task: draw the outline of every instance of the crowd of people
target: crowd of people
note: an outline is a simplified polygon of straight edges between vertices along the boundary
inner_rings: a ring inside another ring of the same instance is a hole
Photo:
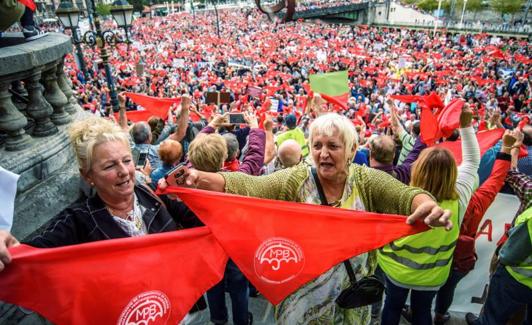
[[[499,252],[486,303],[480,315],[467,314],[467,324],[503,324],[532,304],[530,179],[531,167],[530,154],[519,156],[521,148],[531,149],[532,128],[529,124],[532,104],[530,42],[485,34],[469,35],[384,28],[293,22],[282,24],[270,22],[255,9],[220,10],[220,38],[216,34],[214,13],[182,13],[136,20],[130,33],[134,43],[116,45],[110,58],[118,91],[162,98],[181,98],[180,104],[171,106],[166,119],[154,116],[145,121],[128,121],[128,114],[140,109],[127,95],[120,95],[118,116],[113,115],[111,99],[97,51],[86,49],[87,74],[79,70],[72,55],[67,58],[66,67],[82,107],[97,116],[73,124],[70,133],[82,177],[93,190],[87,201],[68,209],[55,218],[51,227],[27,243],[39,247],[52,247],[203,226],[186,205],[167,196],[156,196],[151,190],[168,186],[163,176],[181,162],[188,167],[179,185],[270,199],[328,205],[339,208],[406,215],[409,221],[422,218],[433,229],[394,241],[376,251],[350,258],[358,276],[374,274],[386,285],[385,302],[351,309],[341,309],[334,302],[350,278],[341,263],[296,291],[276,307],[275,320],[281,324],[368,324],[372,322],[398,324],[402,314],[414,324],[447,323],[455,288],[475,264],[474,239],[482,217],[506,181],[522,202],[507,240]],[[252,324],[248,298],[253,288],[231,260],[227,264],[223,281],[206,293],[212,323],[224,325],[228,320],[224,291],[231,293],[233,324]],[[438,97],[442,108],[459,99],[463,101],[456,126],[428,142],[424,113],[433,108],[418,100],[403,100],[408,95],[418,98]],[[349,98],[345,106],[331,103],[311,92],[307,82],[311,74],[348,70]],[[481,150],[477,138],[478,132],[504,128],[500,141],[487,150]],[[0,232],[0,268],[9,267],[8,248],[18,241],[7,232]],[[461,140],[461,164],[449,150],[434,143]],[[228,93],[226,102],[208,102],[208,93]],[[245,121],[231,123],[229,115],[242,112]],[[437,304],[432,317],[433,299]]]

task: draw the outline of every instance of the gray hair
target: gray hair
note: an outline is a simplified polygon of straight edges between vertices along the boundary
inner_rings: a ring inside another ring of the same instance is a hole
[[[314,137],[319,135],[332,136],[335,131],[338,131],[340,137],[345,147],[345,151],[352,151],[350,157],[352,159],[358,145],[358,137],[355,126],[347,117],[334,113],[328,113],[323,115],[322,115],[315,119],[310,126],[309,135],[309,145],[312,146],[313,140]]]
[[[237,158],[236,156],[237,156],[239,148],[239,144],[237,139],[235,135],[231,133],[226,133],[222,135],[226,141],[227,147],[227,161],[230,161]]]
[[[146,122],[138,122],[133,125],[133,126],[130,131],[131,137],[132,137],[135,144],[141,144],[148,143],[150,138],[151,133],[151,129],[148,123]]]

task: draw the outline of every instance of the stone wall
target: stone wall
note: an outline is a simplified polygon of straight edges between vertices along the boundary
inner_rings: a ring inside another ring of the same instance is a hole
[[[63,70],[64,58],[72,49],[70,38],[63,34],[52,33],[33,42],[25,42],[21,34],[13,33],[3,37],[0,41],[0,137],[0,166],[22,176],[18,180],[14,222],[12,232],[17,238],[22,239],[40,227],[60,211],[80,197],[78,170],[66,131],[73,120],[83,118],[84,114],[72,92],[71,85]]]

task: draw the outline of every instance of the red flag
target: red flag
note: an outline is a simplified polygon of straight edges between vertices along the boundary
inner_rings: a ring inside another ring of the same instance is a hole
[[[443,109],[444,108],[444,104],[441,99],[436,92],[431,92],[430,94],[426,96],[422,96],[424,102],[426,106],[432,109],[435,108],[439,109]]]
[[[157,116],[165,119],[167,118],[168,110],[173,104],[178,104],[181,102],[181,98],[161,98],[149,96],[143,94],[131,93],[127,92],[123,93],[128,97],[135,103],[140,106],[141,106],[146,110],[130,111],[127,112],[127,119],[133,122],[146,121],[152,116]],[[116,119],[118,120],[119,116],[119,111],[114,113]]]
[[[465,102],[460,99],[454,99],[442,110],[440,112],[437,117],[439,127],[441,131],[443,137],[450,137],[455,129],[459,127],[460,123],[460,116]]]
[[[116,239],[56,248],[42,249],[21,245],[10,250],[13,255],[13,261],[2,273],[0,280],[0,299],[34,310],[56,324],[177,324],[186,314],[203,293],[223,278],[227,256],[207,227],[192,229],[132,238]]]
[[[393,95],[389,96],[391,99],[395,99],[402,102],[407,103],[419,102],[421,100],[421,96],[413,95]]]
[[[441,133],[439,129],[437,120],[433,113],[431,109],[427,107],[422,107],[421,111],[420,124],[420,135],[423,142],[429,146],[433,145],[441,136]]]
[[[30,10],[35,11],[36,9],[36,5],[34,1],[32,0],[19,0],[19,2],[30,9]]]
[[[479,144],[481,156],[490,148],[496,144],[501,138],[504,133],[504,128],[499,128],[488,131],[478,132],[477,135],[477,140]],[[438,145],[448,149],[452,152],[458,165],[462,162],[461,139],[457,141],[447,141]]]
[[[277,304],[300,287],[328,270],[333,266],[346,259],[380,247],[398,238],[427,230],[427,226],[421,223],[412,226],[405,223],[404,216],[371,213],[300,203],[269,200],[182,188],[167,188],[166,193],[177,194],[209,228],[233,261],[258,290],[273,304]]]
[[[335,96],[329,96],[325,94],[321,94],[322,98],[329,103],[334,105],[344,110],[348,109],[347,108],[347,103],[349,95],[346,92],[346,94],[339,96],[333,97]]]

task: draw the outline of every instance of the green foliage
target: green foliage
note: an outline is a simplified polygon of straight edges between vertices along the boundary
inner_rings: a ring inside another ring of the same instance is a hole
[[[98,3],[96,6],[96,11],[98,15],[103,16],[107,16],[111,14],[110,10],[112,5],[103,3]]]
[[[149,5],[149,2],[145,0],[129,0],[130,4],[133,5],[134,9],[134,11],[142,12],[144,8],[144,6]]]
[[[525,0],[491,0],[491,7],[502,15],[509,14],[514,14],[520,11],[523,6]]]
[[[438,7],[438,1],[436,0],[422,0],[417,3],[418,8],[422,9],[422,10],[431,12],[437,9]]]
[[[476,12],[481,11],[483,8],[482,0],[468,0],[468,1],[466,5],[466,9],[467,11]]]
[[[404,0],[404,3],[410,5],[415,4],[420,0]]]

